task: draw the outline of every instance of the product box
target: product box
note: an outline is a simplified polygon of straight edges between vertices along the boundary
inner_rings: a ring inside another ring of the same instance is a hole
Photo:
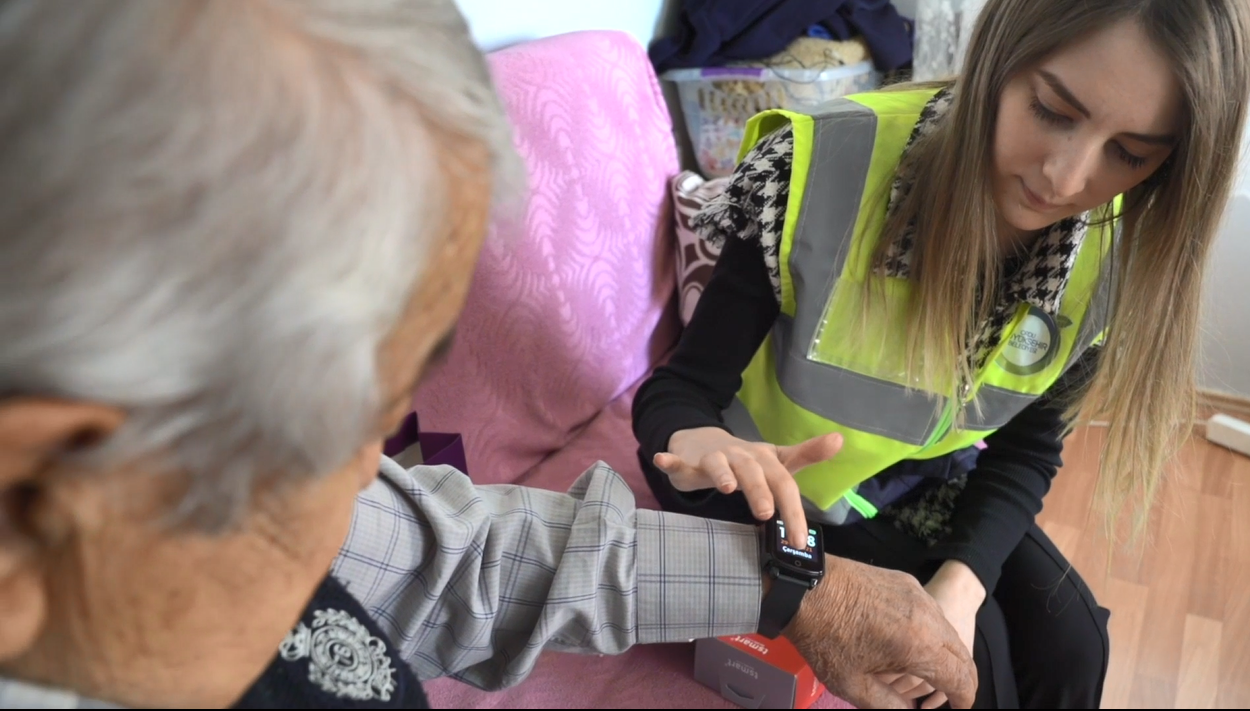
[[[759,709],[807,709],[824,694],[825,690],[803,658],[789,641],[782,636],[774,640],[758,635],[737,635],[713,639],[703,639],[696,642],[695,679],[719,692],[725,698],[746,708]]]

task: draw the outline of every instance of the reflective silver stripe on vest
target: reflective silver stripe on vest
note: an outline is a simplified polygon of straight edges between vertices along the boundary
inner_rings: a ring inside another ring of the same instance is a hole
[[[799,298],[793,320],[782,313],[772,331],[780,389],[794,402],[813,413],[843,425],[918,446],[928,442],[940,424],[939,412],[946,407],[944,399],[845,369],[809,360],[807,352],[823,317],[825,306],[852,247],[855,226],[873,153],[878,118],[871,109],[843,98],[827,104],[814,114],[813,147],[805,191],[788,263],[794,292]]]
[[[816,414],[855,429],[916,445],[924,445],[941,424],[939,405],[945,406],[946,399],[933,397],[925,392],[861,374],[851,370],[812,361],[807,358],[807,346],[811,338],[794,341],[796,328],[788,317],[782,314],[773,333],[778,381],[783,391],[795,403]]]
[[[1119,242],[1122,232],[1122,222],[1116,221],[1113,243],[1106,257],[1102,260],[1097,290],[1083,317],[1076,343],[1065,366],[1065,370],[1071,367],[1092,344],[1107,326],[1109,321],[1117,274],[1115,268],[1115,245]]]
[[[1009,390],[986,384],[978,390],[977,402],[964,405],[964,429],[971,431],[988,431],[995,430],[1005,425],[1021,411],[1035,400],[1037,396]]]

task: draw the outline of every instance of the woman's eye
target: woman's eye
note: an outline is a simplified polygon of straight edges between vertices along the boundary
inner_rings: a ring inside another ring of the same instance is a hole
[[[1147,163],[1146,159],[1131,153],[1125,149],[1121,144],[1115,143],[1115,151],[1118,158],[1126,163],[1131,169],[1140,169]]]
[[[1030,108],[1034,114],[1038,119],[1050,124],[1059,125],[1069,123],[1070,119],[1067,117],[1052,111],[1044,106],[1036,96],[1030,101]]]

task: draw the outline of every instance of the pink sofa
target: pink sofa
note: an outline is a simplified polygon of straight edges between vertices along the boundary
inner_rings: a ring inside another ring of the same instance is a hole
[[[491,55],[492,71],[515,127],[516,144],[528,164],[531,193],[526,220],[492,235],[483,251],[457,332],[456,344],[445,366],[417,392],[414,403],[424,430],[462,432],[471,476],[478,483],[515,483],[564,491],[588,465],[603,459],[630,482],[642,507],[657,507],[638,466],[630,421],[630,402],[637,386],[673,347],[681,329],[675,306],[674,243],[667,181],[680,170],[669,116],[644,49],[623,33],[598,31],[568,34],[507,49]],[[435,680],[427,688],[438,708],[667,708],[735,708],[692,678],[693,644],[639,647],[617,658],[548,653],[527,681],[504,692],[486,693],[449,679]],[[816,707],[846,708],[842,702],[827,694]]]

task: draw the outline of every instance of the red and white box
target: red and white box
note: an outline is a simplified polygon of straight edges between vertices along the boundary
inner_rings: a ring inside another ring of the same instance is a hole
[[[814,673],[794,646],[782,636],[772,640],[759,635],[737,635],[696,641],[695,679],[719,692],[726,699],[746,708],[759,709],[808,709],[825,693],[825,687],[815,677]]]

